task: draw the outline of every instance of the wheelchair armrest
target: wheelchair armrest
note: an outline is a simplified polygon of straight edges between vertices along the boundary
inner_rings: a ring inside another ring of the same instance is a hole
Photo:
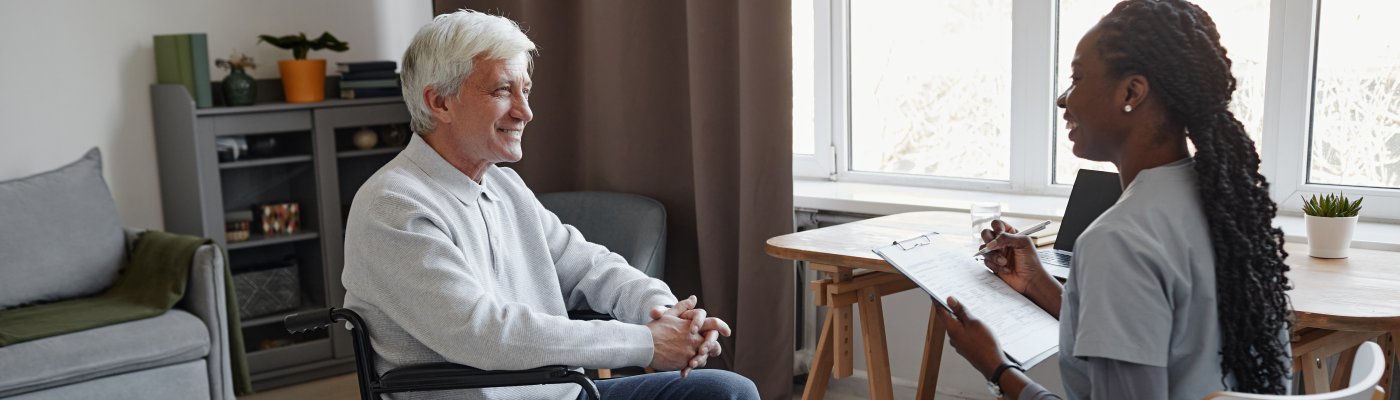
[[[574,320],[588,321],[595,320],[602,320],[606,321],[615,319],[611,315],[585,309],[586,310],[572,310],[568,312],[569,319]]]
[[[400,367],[386,372],[380,378],[380,383],[383,387],[392,391],[401,388],[412,388],[416,390],[470,389],[477,388],[570,383],[580,385],[590,398],[597,399],[598,393],[595,384],[584,375],[563,366],[548,366],[525,370],[513,371],[502,371],[484,370],[458,364],[439,362]]]
[[[332,308],[311,310],[301,312],[284,317],[284,327],[290,333],[302,333],[322,329],[334,322],[332,312],[336,308]]]
[[[354,342],[358,372],[360,376],[361,393],[370,397],[377,397],[377,393],[387,393],[532,385],[555,384],[575,384],[580,385],[589,399],[596,400],[600,397],[596,385],[582,373],[563,366],[549,366],[517,371],[489,371],[458,364],[444,362],[410,365],[390,370],[375,379],[372,375],[375,370],[372,360],[373,352],[370,347],[367,327],[361,317],[352,310],[332,307],[295,313],[284,318],[284,326],[290,334],[318,330],[338,321],[348,322],[353,328],[351,334]]]

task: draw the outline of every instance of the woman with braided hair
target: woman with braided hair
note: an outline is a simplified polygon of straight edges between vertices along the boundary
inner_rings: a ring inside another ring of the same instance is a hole
[[[1199,399],[1218,389],[1279,395],[1288,391],[1291,365],[1287,336],[1290,311],[1282,231],[1270,225],[1277,208],[1268,195],[1268,183],[1258,171],[1260,159],[1242,125],[1227,108],[1237,84],[1213,21],[1201,8],[1184,0],[1127,0],[1120,3],[1078,42],[1072,64],[1071,86],[1056,100],[1066,120],[1075,155],[1089,160],[1113,162],[1119,169],[1124,191],[1118,202],[1098,218],[1076,241],[1072,272],[1063,288],[1040,264],[1030,240],[999,220],[981,236],[993,251],[983,262],[1008,284],[1061,321],[1059,362],[1068,397],[1076,399]],[[1030,380],[1002,352],[987,328],[953,298],[947,300],[953,315],[940,309],[940,316],[957,351],[986,376],[994,393],[1011,398],[1058,398]]]

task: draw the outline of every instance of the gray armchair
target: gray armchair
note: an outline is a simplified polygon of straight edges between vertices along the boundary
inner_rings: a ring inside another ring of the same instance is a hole
[[[545,208],[556,214],[563,223],[571,225],[578,229],[588,241],[602,245],[626,259],[629,263],[651,277],[663,280],[666,243],[666,212],[664,206],[656,200],[640,195],[614,192],[582,191],[578,192],[561,192],[542,194],[537,197]]]
[[[644,196],[625,193],[584,191],[547,193],[537,197],[544,207],[557,215],[563,223],[574,226],[588,241],[599,244],[620,255],[631,265],[652,278],[663,279],[666,243],[666,210],[659,201]],[[585,320],[612,319],[607,315],[591,310],[574,310],[570,312],[570,319]],[[597,370],[598,378],[605,379],[611,377],[611,371],[607,369]]]
[[[0,346],[0,398],[33,399],[160,399],[234,399],[230,365],[223,255],[216,246],[204,245],[195,250],[184,295],[174,308],[158,316]],[[113,198],[101,176],[101,157],[95,149],[81,159],[57,170],[0,183],[0,269],[0,310],[99,294],[112,284],[140,231],[122,229]]]

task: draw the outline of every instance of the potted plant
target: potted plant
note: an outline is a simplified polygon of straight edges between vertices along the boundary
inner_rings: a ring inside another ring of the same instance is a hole
[[[215,65],[220,68],[228,69],[230,72],[221,83],[222,94],[225,100],[225,106],[241,106],[254,104],[256,96],[256,87],[255,80],[245,73],[245,69],[252,69],[256,67],[253,58],[235,52],[227,59],[215,59]]]
[[[1327,194],[1322,196],[1314,195],[1310,198],[1304,198],[1303,208],[1308,239],[1310,256],[1320,258],[1346,258],[1357,220],[1363,198],[1359,198],[1354,201],[1349,200],[1344,194]]]
[[[327,62],[323,59],[306,59],[308,52],[312,50],[329,50],[340,52],[348,50],[348,43],[339,40],[326,31],[321,36],[313,40],[308,38],[304,33],[279,37],[268,35],[259,35],[259,41],[268,43],[279,48],[293,50],[294,60],[280,60],[278,64],[283,84],[286,101],[292,103],[317,102],[324,99],[324,85]]]

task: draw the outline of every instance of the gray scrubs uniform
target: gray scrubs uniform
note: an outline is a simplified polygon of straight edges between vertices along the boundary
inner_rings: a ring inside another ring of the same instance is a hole
[[[1221,341],[1216,301],[1215,263],[1208,226],[1197,190],[1192,158],[1140,172],[1115,205],[1094,221],[1076,242],[1074,264],[1065,289],[1061,313],[1060,356],[1061,375],[1070,399],[1103,397],[1106,388],[1118,386],[1133,393],[1116,392],[1133,398],[1200,399],[1212,392],[1225,389],[1221,381],[1220,353]],[[1021,398],[1035,398],[1049,394],[1026,389]],[[1122,384],[1101,381],[1105,377]]]

